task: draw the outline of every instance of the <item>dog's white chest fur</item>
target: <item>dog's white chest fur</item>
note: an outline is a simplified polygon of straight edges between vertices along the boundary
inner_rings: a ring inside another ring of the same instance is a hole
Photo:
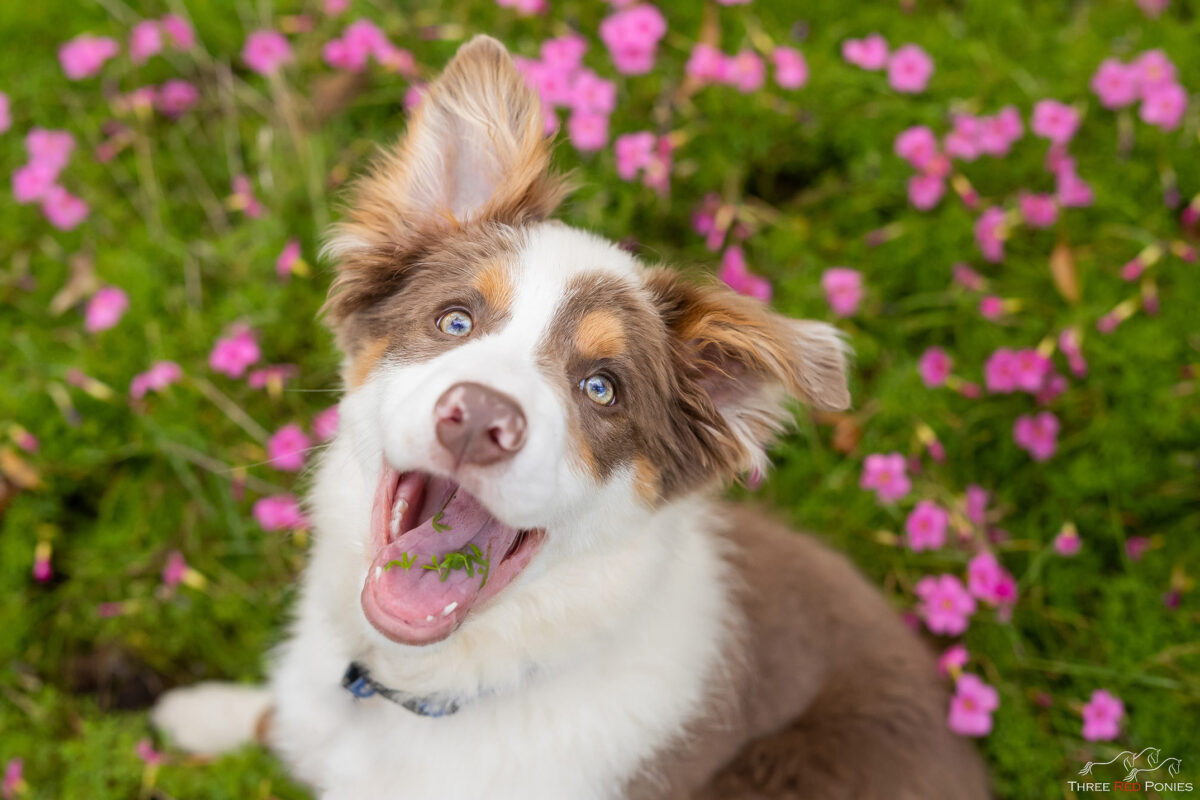
[[[345,580],[347,562],[362,557],[346,529],[354,527],[356,496],[353,462],[336,445],[326,458],[313,495],[318,537],[292,638],[281,650],[272,682],[275,710],[271,742],[300,777],[317,787],[322,798],[443,800],[488,798],[617,798],[627,780],[706,706],[705,690],[718,664],[730,612],[723,563],[714,537],[706,533],[707,502],[657,514],[657,527],[624,537],[622,546],[582,553],[566,565],[511,586],[505,602],[484,610],[449,641],[401,653],[366,626],[358,609],[357,587]],[[457,715],[423,718],[379,696],[357,699],[339,685],[347,664],[362,658],[379,682],[419,693],[446,691],[467,698]],[[489,687],[489,693],[471,698],[471,685]],[[596,512],[620,525],[608,508]],[[581,519],[582,529],[598,520]]]

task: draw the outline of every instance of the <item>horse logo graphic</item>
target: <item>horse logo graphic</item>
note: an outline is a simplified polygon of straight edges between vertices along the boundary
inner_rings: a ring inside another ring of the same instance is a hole
[[[1150,771],[1137,766],[1138,761],[1144,756],[1151,769],[1156,769],[1159,765],[1159,758],[1161,754],[1161,748],[1148,747],[1139,753],[1135,754],[1131,751],[1122,751],[1108,761],[1102,762],[1087,762],[1079,772],[1080,775],[1091,775],[1093,767],[1110,765],[1120,759],[1122,767],[1132,775],[1139,771]],[[1178,766],[1176,766],[1172,776],[1178,772]],[[1180,759],[1168,759],[1178,761]]]
[[[1156,766],[1145,768],[1131,767],[1129,772],[1125,779],[1127,781],[1136,781],[1139,775],[1154,772],[1166,766],[1169,776],[1174,777],[1179,774],[1182,762],[1178,757],[1172,757],[1164,760]]]

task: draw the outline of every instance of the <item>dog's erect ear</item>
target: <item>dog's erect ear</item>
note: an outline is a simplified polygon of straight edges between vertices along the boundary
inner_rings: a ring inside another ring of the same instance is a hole
[[[439,78],[427,86],[402,140],[378,159],[371,171],[354,185],[347,202],[347,219],[333,228],[324,253],[339,260],[339,276],[328,308],[335,322],[392,286],[406,264],[443,233],[475,222],[490,221],[514,226],[547,218],[567,193],[566,179],[550,171],[550,146],[545,134],[540,99],[520,75],[504,46],[488,36],[477,36],[461,47]]]
[[[728,437],[719,437],[737,452],[727,453],[723,461],[737,471],[766,469],[766,449],[790,418],[787,400],[792,397],[822,410],[843,410],[851,404],[846,375],[847,346],[837,329],[822,322],[791,319],[770,311],[764,304],[716,283],[692,284],[667,270],[651,270],[646,282],[671,336],[676,366],[683,380],[698,386],[728,427]]]
[[[557,206],[567,191],[563,180],[549,171],[550,149],[545,133],[540,100],[517,70],[503,44],[482,34],[462,46],[439,78],[428,86],[402,141],[382,158],[369,177],[357,185],[351,207],[352,230],[344,232],[385,237],[390,241],[421,225],[447,223],[460,225],[479,219],[493,219],[513,225],[546,218]]]

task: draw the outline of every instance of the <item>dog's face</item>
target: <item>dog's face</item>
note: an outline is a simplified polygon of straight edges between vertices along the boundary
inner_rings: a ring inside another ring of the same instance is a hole
[[[524,84],[502,46],[482,36],[463,47],[440,79],[430,86],[402,144],[356,186],[348,216],[328,246],[340,265],[328,310],[346,357],[347,396],[342,405],[343,430],[367,474],[378,477],[364,562],[362,605],[368,621],[389,639],[409,645],[443,640],[536,562],[540,571],[624,535],[622,525],[579,525],[579,520],[626,519],[631,510],[644,513],[764,464],[764,449],[787,416],[784,403],[791,396],[828,409],[848,406],[842,345],[834,331],[821,323],[790,321],[718,285],[693,285],[665,270],[648,268],[608,241],[547,219],[566,192],[563,181],[551,172],[538,99]]]

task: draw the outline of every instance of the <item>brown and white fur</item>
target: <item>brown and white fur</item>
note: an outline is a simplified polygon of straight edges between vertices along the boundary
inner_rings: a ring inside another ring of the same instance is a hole
[[[167,693],[152,714],[156,723],[183,749],[213,754],[261,736],[321,798],[596,800],[622,798],[984,798],[985,772],[971,747],[945,728],[947,698],[926,649],[846,559],[758,514],[713,500],[713,491],[740,473],[765,467],[765,449],[788,416],[788,397],[822,409],[848,406],[843,341],[829,325],[785,319],[755,301],[648,266],[602,238],[547,219],[567,190],[552,170],[539,107],[499,43],[480,36],[464,46],[424,99],[402,143],[357,184],[347,216],[327,247],[340,269],[327,310],[346,356],[340,432],[322,459],[309,502],[316,536],[295,622],[265,688],[208,683]],[[372,539],[372,510],[384,465],[400,474],[419,471],[455,481],[503,525],[537,532],[527,563],[495,596],[449,620],[423,644],[367,618],[361,599],[378,543]],[[482,385],[523,413],[522,443],[474,460],[449,451],[436,429],[449,390],[465,383]],[[351,659],[368,664],[376,681],[408,692],[460,698],[462,710],[441,718],[421,717],[380,697],[355,699],[338,684]],[[579,384],[600,371],[615,385],[616,402],[602,407]],[[467,311],[474,324],[468,336],[448,336],[437,324],[449,307]]]

